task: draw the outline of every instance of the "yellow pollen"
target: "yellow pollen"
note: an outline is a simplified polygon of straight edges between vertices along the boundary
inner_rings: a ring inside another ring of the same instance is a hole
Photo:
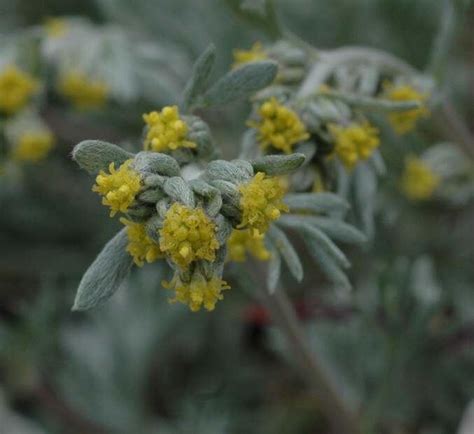
[[[297,113],[279,103],[276,98],[273,98],[263,103],[258,110],[259,119],[256,121],[248,121],[248,126],[257,130],[257,139],[262,149],[266,150],[271,147],[277,150],[288,154],[293,151],[293,146],[297,143],[306,140],[310,137],[303,122],[300,119]]]
[[[187,140],[188,130],[188,126],[180,117],[177,106],[166,106],[159,112],[155,111],[142,115],[147,127],[147,131],[144,143],[144,149],[159,152],[165,152],[175,150],[182,147],[187,148],[195,148],[196,144],[194,142]]]
[[[39,83],[33,77],[17,68],[15,65],[8,65],[0,74],[0,113],[11,115],[16,113],[24,107],[25,107],[34,93],[36,93],[39,87]]]
[[[158,244],[147,235],[144,224],[132,222],[124,218],[119,219],[127,228],[127,234],[129,242],[126,249],[133,258],[134,262],[137,266],[142,267],[145,261],[151,263],[164,256],[163,255]]]
[[[401,179],[401,186],[403,191],[408,198],[414,200],[425,200],[431,198],[436,189],[440,183],[440,179],[438,175],[434,173],[430,167],[420,159],[414,156],[410,156],[406,158],[404,172]]]
[[[266,248],[264,242],[264,234],[255,234],[248,230],[240,230],[234,229],[231,234],[227,242],[228,254],[228,260],[236,262],[242,262],[246,260],[246,255],[247,253],[260,260],[264,261],[270,258],[270,253]]]
[[[135,199],[136,194],[138,193],[141,187],[141,178],[139,174],[129,167],[133,160],[131,159],[126,161],[116,170],[112,162],[109,166],[109,175],[102,170],[96,178],[96,183],[91,190],[103,196],[102,201],[103,205],[109,206],[111,210],[110,215],[112,217],[118,212],[126,212]]]
[[[109,90],[108,84],[101,80],[94,80],[82,73],[71,71],[61,76],[57,88],[59,93],[78,109],[83,110],[98,108],[103,107],[106,102]]]
[[[55,139],[52,133],[47,130],[42,130],[40,131],[36,131],[26,132],[22,134],[14,145],[12,152],[12,159],[17,161],[30,162],[37,162],[45,158],[54,146]]]
[[[255,42],[252,47],[248,50],[237,49],[233,50],[234,64],[233,62],[232,68],[236,68],[244,64],[268,59],[268,55],[260,42]]]

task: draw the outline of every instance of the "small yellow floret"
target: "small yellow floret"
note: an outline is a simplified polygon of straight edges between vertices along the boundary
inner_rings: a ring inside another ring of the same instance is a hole
[[[260,42],[255,42],[252,47],[248,50],[237,49],[233,50],[234,64],[233,62],[232,68],[236,68],[244,64],[268,59],[268,55]]]
[[[16,113],[26,105],[33,94],[38,90],[39,86],[38,82],[30,75],[20,70],[15,65],[8,65],[0,74],[0,112],[10,115]]]
[[[264,261],[269,259],[271,255],[269,251],[266,248],[264,242],[264,234],[259,234],[255,235],[249,230],[240,230],[234,229],[231,234],[227,242],[228,254],[229,261],[242,262],[246,261],[247,253],[258,259]]]
[[[127,228],[127,234],[129,243],[126,249],[133,258],[135,264],[140,267],[144,266],[145,261],[150,264],[163,256],[158,244],[149,237],[146,232],[145,225],[140,223],[136,223],[123,218],[119,219]]]
[[[211,261],[215,261],[215,251],[220,247],[216,237],[216,226],[205,213],[202,208],[189,208],[179,203],[174,203],[167,212],[163,224],[163,228],[159,231],[160,237],[160,247],[162,251],[170,256],[174,263],[183,269],[187,268],[191,262],[200,259]]]
[[[109,216],[113,217],[118,212],[126,212],[134,200],[141,187],[141,178],[139,174],[129,167],[133,160],[131,159],[126,161],[116,170],[112,161],[109,166],[109,175],[102,170],[96,178],[96,183],[91,190],[103,196],[102,204],[110,207],[111,211]]]
[[[241,193],[240,204],[242,212],[242,220],[237,228],[246,228],[251,229],[253,235],[264,234],[267,230],[271,222],[278,219],[282,212],[288,212],[288,207],[283,203],[282,199],[286,191],[278,178],[272,177],[268,177],[262,172],[258,172],[249,182],[239,186],[239,192]]]
[[[106,102],[109,90],[108,86],[104,81],[93,79],[80,72],[71,71],[61,76],[57,87],[60,94],[72,103],[74,107],[82,110],[102,107]]]
[[[248,126],[257,130],[257,139],[262,149],[266,150],[269,146],[288,154],[293,151],[293,145],[301,141],[308,139],[309,135],[303,123],[298,116],[296,112],[279,103],[276,98],[273,98],[263,103],[258,110],[259,117],[259,121],[249,121]]]
[[[45,158],[52,148],[53,148],[55,140],[54,136],[49,130],[45,130],[41,131],[32,131],[21,134],[12,151],[12,157],[14,160],[28,162],[37,162]]]
[[[411,156],[406,159],[404,172],[402,176],[401,183],[402,189],[407,197],[413,200],[425,200],[430,198],[433,194],[440,182],[439,176],[433,172],[433,170],[425,163],[420,159],[414,156]]]
[[[329,130],[334,139],[335,145],[334,149],[336,154],[345,166],[351,170],[359,160],[364,160],[370,157],[375,149],[380,145],[379,133],[377,129],[367,122],[362,123],[356,123],[346,126],[341,126],[333,124],[329,125]]]
[[[429,111],[425,105],[421,106],[421,107],[410,110],[398,112],[393,112],[388,115],[390,123],[395,131],[399,134],[404,134],[414,129],[419,118],[429,116]],[[391,100],[396,101],[418,101],[421,103],[426,103],[427,95],[420,92],[411,86],[407,85],[399,85],[397,86],[387,85],[385,91],[386,97]]]
[[[53,38],[59,38],[63,36],[67,33],[68,29],[68,25],[65,19],[56,17],[50,17],[45,20],[44,24],[44,28],[48,37]]]
[[[147,132],[144,143],[144,149],[159,152],[173,151],[179,148],[195,148],[196,144],[194,142],[187,140],[188,128],[187,124],[181,119],[177,106],[166,106],[160,112],[154,111],[143,115],[143,119],[147,125]]]
[[[203,307],[209,311],[214,310],[217,302],[223,299],[222,291],[230,288],[226,282],[215,276],[210,279],[212,280],[206,280],[204,276],[195,274],[190,282],[183,282],[177,273],[170,282],[162,282],[163,287],[167,289],[171,289],[175,291],[175,297],[169,301],[172,302],[179,302],[188,305],[192,312],[199,311]]]

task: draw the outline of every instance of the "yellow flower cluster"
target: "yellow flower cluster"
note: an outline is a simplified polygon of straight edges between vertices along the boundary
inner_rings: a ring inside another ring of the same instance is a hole
[[[252,236],[258,236],[266,232],[271,222],[278,219],[282,212],[287,212],[288,208],[282,201],[284,195],[286,191],[279,179],[274,177],[268,177],[262,172],[258,172],[249,182],[239,186],[239,191],[241,195],[240,204],[242,211],[242,220],[238,228],[247,228],[252,230]]]
[[[176,202],[169,209],[166,214],[163,224],[163,228],[159,230],[160,236],[160,245],[161,251],[169,255],[175,264],[185,270],[193,261],[201,259],[211,261],[215,261],[215,251],[220,247],[216,237],[216,226],[205,213],[202,208],[197,208],[193,209]]]
[[[48,17],[44,23],[44,28],[48,37],[53,38],[59,38],[63,36],[67,33],[68,29],[68,25],[65,19],[54,17]]]
[[[439,176],[433,172],[433,170],[425,163],[420,159],[414,156],[411,156],[406,159],[404,172],[402,176],[401,183],[402,189],[407,197],[413,200],[425,200],[430,198],[433,194],[440,182]]]
[[[126,212],[129,207],[133,202],[141,187],[141,178],[139,174],[129,167],[133,160],[131,159],[126,161],[116,170],[112,161],[109,166],[109,175],[102,170],[96,178],[96,183],[91,190],[103,196],[102,204],[110,207],[111,211],[110,216],[112,217],[118,212]]]
[[[414,129],[419,118],[424,117],[429,115],[429,111],[424,105],[418,108],[410,110],[398,112],[393,112],[388,115],[390,123],[395,131],[399,134],[404,134]],[[403,101],[419,101],[420,103],[424,103],[428,97],[411,86],[405,85],[392,86],[388,85],[385,90],[386,97],[391,100],[400,102]]]
[[[9,115],[16,113],[26,105],[33,94],[38,90],[39,86],[38,82],[30,75],[20,70],[15,66],[9,64],[0,74],[0,112]]]
[[[133,222],[124,218],[119,219],[127,228],[127,234],[129,243],[126,249],[133,258],[135,264],[140,267],[144,266],[145,261],[148,263],[152,263],[163,256],[158,244],[149,237],[146,232],[145,225],[140,223]]]
[[[37,162],[45,158],[52,148],[53,148],[55,140],[54,136],[49,130],[42,130],[38,131],[32,131],[21,134],[12,151],[12,157],[14,160],[28,162]]]
[[[250,50],[246,50],[238,49],[233,50],[234,64],[233,62],[232,68],[236,68],[244,64],[268,59],[268,55],[259,41],[253,44]]]
[[[179,302],[188,305],[191,311],[197,312],[202,307],[209,311],[214,310],[215,305],[218,301],[223,299],[222,291],[230,288],[227,283],[219,278],[214,276],[210,280],[206,280],[203,275],[194,275],[190,282],[183,282],[178,273],[177,273],[170,282],[162,282],[163,287],[174,290],[176,293],[175,297],[169,301],[174,302]]]
[[[144,149],[159,152],[163,152],[175,150],[182,147],[187,148],[195,148],[196,144],[194,142],[187,140],[188,128],[187,124],[181,119],[177,106],[166,106],[160,112],[154,111],[143,115],[143,119],[147,125],[147,132],[144,143]]]
[[[294,111],[279,103],[276,98],[271,98],[260,106],[258,113],[260,117],[259,121],[249,121],[248,126],[257,130],[257,138],[262,149],[266,150],[269,146],[288,154],[293,151],[293,145],[301,141],[308,139],[309,135],[303,123]]]
[[[72,103],[74,107],[83,110],[103,107],[107,99],[109,89],[107,84],[101,80],[94,80],[80,72],[71,71],[61,76],[57,87],[60,94]]]
[[[227,242],[228,252],[228,257],[229,261],[242,262],[246,260],[247,253],[260,260],[264,261],[269,259],[271,255],[269,251],[266,248],[264,242],[264,234],[253,235],[250,230],[240,230],[234,229],[231,234]]]
[[[379,133],[377,129],[367,122],[361,123],[354,123],[347,126],[342,126],[333,124],[329,125],[329,130],[333,137],[335,144],[335,153],[346,167],[350,169],[354,167],[358,160],[364,160],[370,157],[373,152],[380,144]]]

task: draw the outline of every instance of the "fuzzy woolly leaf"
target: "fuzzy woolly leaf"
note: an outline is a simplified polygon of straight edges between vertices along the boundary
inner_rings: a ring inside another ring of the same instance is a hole
[[[228,103],[239,99],[243,99],[251,95],[255,92],[271,84],[276,76],[278,68],[276,62],[266,61],[247,63],[239,68],[230,71],[220,79],[205,93],[200,102],[202,106],[220,105]]]
[[[365,163],[357,166],[354,173],[354,193],[357,213],[363,225],[366,234],[369,239],[373,237],[375,229],[374,226],[374,218],[377,189],[377,179],[373,168],[369,164]]]
[[[301,281],[303,278],[303,268],[299,257],[296,251],[287,237],[284,232],[275,225],[272,225],[268,231],[267,234],[269,240],[273,245],[280,253],[285,261],[291,273],[297,281]]]
[[[313,242],[309,241],[306,238],[305,240],[308,250],[314,259],[318,264],[320,266],[321,270],[332,283],[339,289],[347,291],[352,288],[351,284],[346,275],[337,264],[332,257],[327,254],[321,246]]]
[[[134,168],[138,171],[147,172],[153,174],[159,174],[165,176],[176,176],[180,175],[180,168],[178,162],[171,156],[162,153],[143,151],[137,154],[133,163]]]
[[[173,177],[166,180],[163,187],[165,193],[173,199],[181,202],[187,206],[194,207],[195,201],[193,192],[187,183],[180,177]]]
[[[216,50],[214,44],[210,44],[206,49],[199,57],[193,66],[191,77],[186,85],[183,95],[183,101],[185,109],[192,107],[197,97],[204,93],[207,87],[209,79],[215,60],[215,52]]]
[[[346,212],[350,207],[349,203],[337,194],[322,192],[324,193],[299,193],[289,194],[284,198],[285,203],[289,206],[292,211],[311,211],[317,213]]]
[[[271,248],[271,258],[268,264],[267,285],[268,290],[272,294],[275,292],[281,272],[281,257],[279,253],[275,248]]]
[[[222,180],[234,183],[239,183],[247,181],[250,177],[246,171],[237,165],[227,161],[223,160],[214,160],[209,163],[206,169],[205,176],[207,179],[216,180]]]
[[[90,309],[101,304],[113,295],[128,274],[132,264],[132,258],[126,250],[128,240],[126,228],[124,228],[108,242],[81,279],[74,303],[73,310],[77,311]]]
[[[318,216],[300,215],[282,215],[278,223],[291,225],[295,227],[301,226],[303,224],[307,224],[316,226],[319,228],[331,238],[338,241],[357,244],[362,243],[367,241],[367,236],[353,226],[337,219]]]
[[[107,170],[111,162],[113,162],[117,168],[127,160],[134,157],[134,155],[124,150],[118,146],[110,143],[98,140],[85,140],[75,146],[72,153],[72,157],[78,164],[81,168],[92,174],[96,174],[101,170]]]
[[[291,172],[295,170],[301,166],[304,162],[306,158],[304,154],[298,153],[287,155],[269,155],[252,161],[251,163],[253,167],[255,172],[261,171],[266,173],[269,175],[283,175]]]

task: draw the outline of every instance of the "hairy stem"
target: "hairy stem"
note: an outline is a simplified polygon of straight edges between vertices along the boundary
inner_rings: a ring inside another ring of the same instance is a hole
[[[264,288],[260,288],[261,296],[272,315],[273,320],[287,339],[293,353],[298,360],[304,374],[304,378],[308,380],[318,393],[319,403],[321,408],[333,427],[335,433],[342,434],[359,434],[358,423],[355,417],[349,409],[346,403],[342,400],[327,374],[323,368],[321,363],[316,354],[313,353],[308,345],[303,331],[300,325],[293,308],[285,292],[281,289],[277,290],[274,294],[269,294]]]

